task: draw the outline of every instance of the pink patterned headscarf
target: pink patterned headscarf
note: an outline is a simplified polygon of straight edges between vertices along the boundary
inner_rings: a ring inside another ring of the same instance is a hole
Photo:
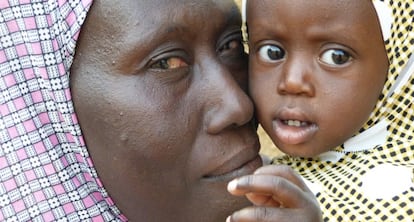
[[[127,221],[114,205],[100,182],[84,143],[74,110],[69,87],[69,74],[75,51],[76,42],[81,28],[93,0],[0,0],[0,145],[0,221]]]

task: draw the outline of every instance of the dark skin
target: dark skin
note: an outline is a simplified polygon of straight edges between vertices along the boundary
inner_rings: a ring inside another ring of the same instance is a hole
[[[249,88],[256,107],[259,121],[278,148],[290,155],[304,157],[313,157],[330,150],[343,143],[358,131],[368,118],[374,107],[382,90],[388,68],[388,63],[379,23],[371,1],[351,0],[299,0],[295,1],[285,0],[249,0],[247,7],[247,21],[249,32]],[[302,179],[291,169],[285,166],[272,165],[260,168],[252,175],[242,177],[230,183],[228,187],[229,191],[235,195],[246,195],[255,206],[246,208],[236,212],[226,221],[230,222],[256,222],[257,214],[261,214],[264,221],[321,221],[321,213],[314,195],[306,186]]]
[[[255,126],[252,122],[253,105],[247,94],[247,56],[242,52],[239,11],[232,0],[202,1],[180,0],[125,1],[95,0],[81,34],[72,71],[71,84],[76,112],[89,150],[100,179],[121,212],[131,221],[190,221],[211,222],[222,221],[234,211],[250,205],[246,198],[230,195],[226,190],[227,183],[234,178],[254,172],[262,163],[259,154],[259,144]]]

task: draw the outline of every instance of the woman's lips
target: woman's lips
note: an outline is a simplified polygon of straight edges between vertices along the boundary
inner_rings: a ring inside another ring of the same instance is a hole
[[[318,130],[318,126],[314,123],[295,119],[277,119],[273,121],[273,129],[276,136],[282,143],[290,145],[295,145],[307,142],[307,141],[311,140]]]
[[[226,164],[205,176],[202,178],[209,180],[229,181],[237,177],[244,176],[242,175],[252,174],[255,170],[261,166],[262,166],[262,160],[259,154],[256,154],[254,157],[248,160],[241,163],[237,164],[238,160],[237,161],[238,158],[233,159],[228,161],[228,164]]]

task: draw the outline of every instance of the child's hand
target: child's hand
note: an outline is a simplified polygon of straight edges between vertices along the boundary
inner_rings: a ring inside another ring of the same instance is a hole
[[[298,221],[302,222],[311,221],[322,221],[321,211],[318,203],[314,195],[305,184],[301,177],[294,172],[290,167],[282,165],[269,165],[260,168],[252,175],[243,176],[232,181],[228,184],[228,190],[231,194],[239,196],[244,195],[255,205],[253,206],[244,208],[234,213],[228,218],[226,222],[245,222],[262,221],[267,222],[276,221],[280,222],[285,221]]]

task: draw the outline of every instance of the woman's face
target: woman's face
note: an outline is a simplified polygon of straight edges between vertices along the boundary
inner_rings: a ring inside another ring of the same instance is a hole
[[[367,120],[379,97],[387,74],[388,62],[380,27],[371,1],[351,0],[299,0],[295,1],[283,0],[276,1],[264,0],[257,4],[250,0],[248,16],[250,56],[250,91],[257,107],[258,119],[278,147],[286,153],[296,156],[311,157],[335,148],[356,133]]]
[[[253,105],[246,93],[247,85],[247,66],[246,55],[242,52],[239,12],[232,0],[197,1],[189,0],[158,0],[146,1],[126,0],[122,1],[96,0],[82,30],[72,71],[71,83],[76,112],[89,150],[103,184],[122,212],[132,221],[223,221],[233,211],[247,205],[246,199],[231,196],[226,190],[227,182],[238,176],[252,172],[262,164],[258,154],[259,144],[254,125],[251,120],[253,115]]]

